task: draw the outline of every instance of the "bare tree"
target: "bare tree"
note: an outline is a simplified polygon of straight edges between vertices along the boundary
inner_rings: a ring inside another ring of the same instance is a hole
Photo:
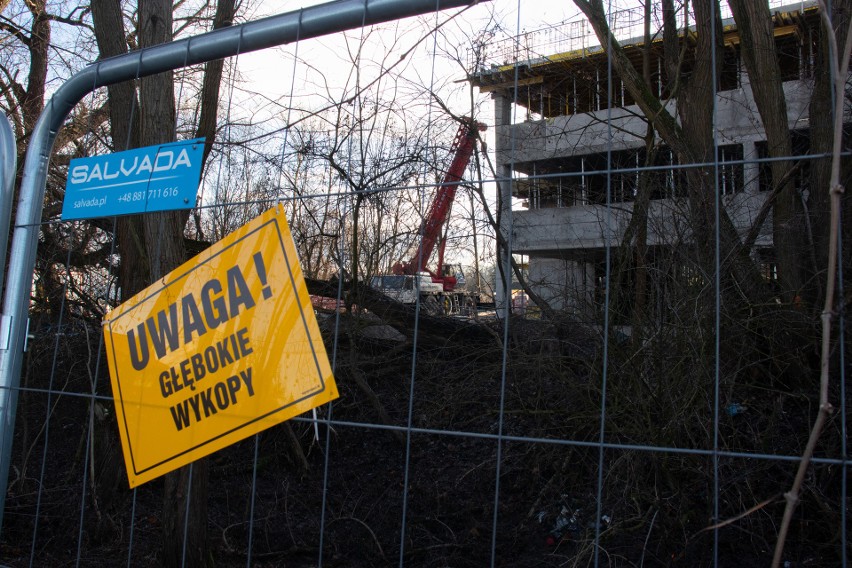
[[[122,260],[119,277],[123,297],[128,297],[177,266],[185,259],[184,228],[187,218],[183,212],[163,212],[144,216],[123,218],[119,223],[117,239]],[[108,92],[110,112],[111,137],[115,146],[122,149],[159,144],[175,140],[177,124],[174,79],[171,71],[138,80],[138,94],[135,85],[130,82],[110,87]],[[205,566],[209,559],[207,536],[207,467],[205,459],[166,476],[163,504],[163,564],[171,566],[181,565],[184,558],[193,565]],[[142,1],[138,5],[136,36],[140,49],[173,40],[173,4],[160,0]],[[125,53],[129,47],[127,43],[123,15],[117,3],[99,2],[92,6],[96,37],[102,56],[110,56]],[[204,158],[208,158],[215,136],[219,102],[218,94],[223,65],[220,60],[206,64],[199,105],[201,117],[196,134],[207,137]],[[223,0],[218,3],[213,23],[214,27],[229,26],[234,19],[234,0]]]
[[[79,28],[85,36],[89,27],[85,20],[86,10],[75,6],[71,7],[60,4],[50,9],[69,10],[66,15],[51,12],[44,0],[20,3],[4,2],[0,16],[0,35],[3,39],[3,49],[0,58],[0,106],[12,123],[17,145],[18,167],[16,186],[19,185],[24,155],[35,124],[43,108],[48,87],[52,45],[52,27],[57,24],[70,29]],[[46,227],[45,236],[53,249],[39,260],[39,266],[47,268],[36,277],[36,300],[43,313],[58,312],[59,299],[62,295],[58,266],[51,263],[46,257],[61,257],[67,251],[64,240],[50,227]],[[80,150],[85,140],[69,145],[92,124],[102,121],[102,115],[97,108],[79,109],[69,121],[69,127],[58,136],[56,146],[72,153]],[[46,216],[59,211],[55,204],[61,201],[63,181],[62,167],[54,164],[48,174],[48,182]],[[53,65],[54,74],[66,74],[84,63],[84,54],[71,54],[63,60],[68,68]],[[91,243],[77,242],[81,246],[87,246]]]
[[[606,49],[625,87],[662,138],[674,150],[681,164],[711,164],[715,159],[712,125],[712,113],[716,79],[719,75],[721,60],[712,55],[720,49],[721,29],[718,3],[711,0],[695,0],[694,5],[696,34],[694,51],[696,60],[691,74],[685,77],[680,71],[680,41],[674,19],[674,6],[671,0],[663,1],[665,24],[663,32],[666,49],[665,62],[670,80],[678,80],[670,92],[677,92],[679,124],[628,59],[612,32],[601,0],[574,0],[590,21],[601,43]],[[715,252],[713,246],[716,205],[714,183],[706,168],[700,166],[686,169],[687,189],[690,206],[690,224],[702,269],[707,277],[714,273]],[[726,211],[719,209],[721,256],[726,265],[720,269],[726,280],[730,274],[733,286],[724,286],[723,292],[734,303],[739,302],[738,295],[743,294],[748,301],[755,302],[763,295],[761,279],[746,250],[739,245],[739,237]]]

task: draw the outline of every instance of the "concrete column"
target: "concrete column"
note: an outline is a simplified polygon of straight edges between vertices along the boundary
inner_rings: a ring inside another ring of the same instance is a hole
[[[743,165],[744,188],[744,192],[751,194],[755,194],[759,192],[759,164],[750,160],[754,160],[758,158],[755,141],[746,139],[743,143],[743,157],[745,161]]]
[[[511,190],[511,164],[507,162],[511,152],[511,100],[503,93],[496,91],[491,95],[494,102],[495,143],[494,148],[497,180],[499,220],[498,228],[506,242],[510,241],[512,217],[511,208],[512,201]],[[507,289],[507,284],[501,277],[498,269],[495,285],[495,303],[498,315],[508,315],[510,293]],[[506,261],[505,254],[500,254],[497,259],[503,266],[509,281],[509,290],[511,281],[510,266]]]

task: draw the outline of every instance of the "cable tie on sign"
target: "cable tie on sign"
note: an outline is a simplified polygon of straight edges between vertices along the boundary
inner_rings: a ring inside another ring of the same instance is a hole
[[[316,442],[319,442],[319,438],[320,434],[319,435],[318,419],[316,407],[315,406],[312,410],[313,423],[314,429],[314,437]]]
[[[35,336],[29,333],[31,319],[27,318],[24,340],[23,352],[27,351],[29,339],[34,339]]]

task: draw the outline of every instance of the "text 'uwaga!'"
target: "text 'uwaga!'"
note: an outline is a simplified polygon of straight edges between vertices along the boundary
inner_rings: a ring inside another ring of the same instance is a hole
[[[246,223],[112,310],[104,319],[104,336],[116,413],[130,487],[139,485],[336,399],[339,395],[299,262],[297,250],[288,226],[283,205],[277,205]]]
[[[140,372],[148,365],[152,349],[158,359],[216,328],[254,306],[256,302],[249,289],[245,276],[239,266],[234,266],[226,271],[224,286],[217,278],[208,280],[201,288],[198,299],[191,292],[151,316],[127,332],[128,350],[133,368]],[[244,388],[249,397],[254,396],[251,367],[206,388],[198,387],[198,382],[252,353],[247,329],[243,328],[164,371],[159,376],[159,387],[164,399],[186,388],[201,391],[169,408],[178,432],[194,420],[198,422],[237,402],[237,393]],[[254,267],[262,283],[266,283],[266,269],[260,252],[253,254]],[[265,300],[272,296],[272,289],[267,284],[261,290]]]

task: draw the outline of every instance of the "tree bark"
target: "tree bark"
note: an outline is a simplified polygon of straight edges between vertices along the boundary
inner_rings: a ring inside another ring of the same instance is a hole
[[[219,93],[225,60],[220,59],[206,63],[201,92],[199,124],[195,136],[206,138],[201,161],[202,179],[205,166],[212,150],[217,130],[217,122],[219,106]],[[219,0],[214,18],[213,25],[213,30],[232,25],[235,14],[235,0]],[[194,209],[193,214],[194,222],[196,229],[196,238],[203,240],[204,237],[199,209]]]
[[[769,157],[774,158],[792,157],[792,149],[786,103],[776,51],[772,17],[767,3],[744,0],[728,0],[736,22],[741,45],[740,53],[747,69],[749,82],[766,135]],[[786,181],[777,193],[773,211],[773,239],[780,280],[782,298],[788,302],[801,293],[803,285],[803,269],[807,264],[807,252],[802,205],[797,188],[788,175],[793,165],[792,160],[778,160],[771,163],[773,186]]]
[[[809,161],[810,171],[807,200],[807,212],[813,232],[813,271],[816,289],[810,288],[803,299],[816,310],[820,310],[823,304],[825,283],[824,274],[827,267],[826,252],[829,248],[830,195],[827,189],[830,185],[831,173],[831,160],[829,156]],[[810,154],[830,156],[833,146],[833,117],[829,109],[833,108],[831,66],[825,29],[820,25],[818,45],[814,67],[814,89],[809,108],[810,130]],[[839,46],[845,45],[848,22],[852,14],[852,0],[833,0],[830,4],[832,12],[831,18]],[[841,215],[846,228],[852,220],[852,209],[849,205],[852,195],[848,188],[850,171],[849,159],[842,160],[841,181],[847,188]],[[852,261],[852,231],[843,230],[844,267],[848,267]],[[852,271],[844,270],[847,285]],[[835,54],[835,58],[840,58],[843,54]]]
[[[202,169],[207,161],[216,135],[220,86],[223,72],[224,61],[220,59],[205,64],[205,70],[201,92],[201,106],[199,122],[197,130],[197,137],[205,137],[206,141],[202,158]],[[232,25],[235,14],[235,0],[219,0],[214,18],[213,30]]]
[[[48,50],[50,45],[51,31],[49,15],[46,11],[46,0],[33,0],[26,3],[33,17],[28,47],[30,58],[30,68],[27,80],[27,88],[21,104],[26,139],[28,140],[42,111],[44,103],[48,65]]]
[[[165,476],[164,485],[162,522],[163,530],[163,545],[161,565],[169,567],[186,566],[207,566],[210,560],[207,530],[207,462],[202,459]],[[175,141],[175,102],[173,72],[164,73],[140,79],[140,143],[144,146]],[[146,214],[143,219],[144,245],[150,268],[150,279],[160,278],[183,262],[185,255],[183,240],[184,215],[178,211]],[[173,33],[172,3],[165,0],[139,0],[138,37],[142,48],[171,41]]]
[[[140,291],[150,283],[150,273],[145,250],[141,215],[121,216],[117,221],[117,249],[122,260],[119,266],[118,279],[122,297],[126,299]],[[111,138],[114,151],[121,151],[139,147],[139,113],[134,82],[129,81],[111,85],[107,88]],[[127,52],[126,37],[121,6],[116,2],[97,1],[91,3],[95,37],[101,58],[113,57]]]

